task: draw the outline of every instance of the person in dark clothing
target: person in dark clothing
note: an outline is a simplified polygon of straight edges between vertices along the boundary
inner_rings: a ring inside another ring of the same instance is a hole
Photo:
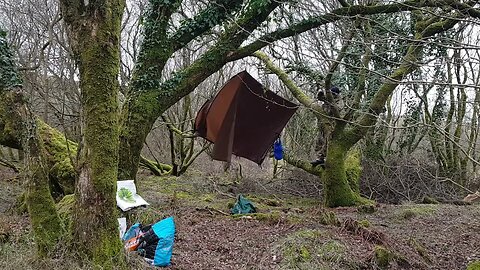
[[[325,168],[325,157],[323,153],[321,153],[318,158],[314,161],[310,162],[310,164],[314,167],[318,166],[319,165],[323,168]]]
[[[325,166],[327,147],[330,133],[324,131],[320,123],[318,125],[319,129],[319,133],[317,139],[315,150],[318,154],[318,158],[314,161],[310,162],[313,167],[320,165],[323,169]],[[317,99],[322,102],[323,102],[322,107],[327,114],[331,114],[331,104],[327,103],[325,92],[321,89],[317,94]],[[341,90],[336,86],[332,86],[329,90],[333,97],[335,102],[338,102],[341,92]]]
[[[339,88],[335,86],[334,86],[329,89],[329,90],[334,98],[334,99],[338,98],[341,92]],[[323,90],[320,90],[317,94],[317,98],[319,101],[326,102],[326,99],[325,94]]]
[[[335,98],[336,98],[340,95],[340,91],[341,92],[339,88],[335,86],[333,86],[330,90],[330,91],[334,97]]]

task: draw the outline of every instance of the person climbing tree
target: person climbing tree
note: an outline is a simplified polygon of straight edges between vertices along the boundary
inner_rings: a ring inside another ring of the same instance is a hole
[[[310,163],[313,167],[320,165],[323,167],[325,164],[328,142],[330,138],[330,132],[329,132],[322,128],[322,124],[318,121],[318,130],[317,141],[315,145],[315,151],[317,154],[318,158]],[[325,92],[321,89],[317,94],[317,99],[322,102],[323,102],[322,107],[325,112],[329,115],[333,114],[332,113],[332,104],[327,101]],[[331,93],[335,105],[341,100],[340,97],[341,90],[336,86],[332,86],[331,88],[327,90]]]

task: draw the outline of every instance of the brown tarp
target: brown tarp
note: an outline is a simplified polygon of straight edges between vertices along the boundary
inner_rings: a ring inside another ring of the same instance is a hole
[[[231,78],[213,99],[206,102],[197,114],[195,121],[195,130],[198,135],[214,143],[212,157],[217,160],[230,162],[232,154],[249,159],[260,165],[274,142],[298,107],[299,106],[287,100],[266,89],[247,72],[243,71]]]

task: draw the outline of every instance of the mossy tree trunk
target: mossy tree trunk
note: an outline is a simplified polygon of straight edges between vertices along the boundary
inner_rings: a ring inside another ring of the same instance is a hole
[[[24,160],[25,165],[24,172],[27,180],[25,201],[30,218],[36,241],[39,256],[47,256],[54,248],[64,231],[56,209],[49,185],[48,168],[45,156],[46,152],[41,139],[38,134],[35,117],[28,110],[24,110],[27,121],[24,122],[25,126],[25,131],[22,145],[22,149],[25,155]]]
[[[69,40],[79,66],[82,113],[82,141],[78,163],[78,176],[75,193],[75,202],[73,222],[73,243],[80,252],[87,255],[96,264],[106,269],[124,265],[124,257],[122,251],[122,245],[118,236],[118,229],[115,197],[118,165],[119,111],[118,102],[119,86],[118,79],[120,60],[120,54],[119,49],[121,20],[125,3],[121,0],[81,1],[62,1],[61,6],[63,15],[68,28]]]
[[[23,160],[25,165],[22,174],[24,176],[26,184],[26,204],[34,234],[35,241],[37,245],[39,255],[44,256],[53,250],[63,232],[62,228],[49,187],[47,167],[45,160],[45,150],[41,140],[38,135],[36,118],[31,112],[21,90],[21,81],[13,62],[13,58],[6,41],[4,33],[0,30],[0,143],[23,150],[25,155]]]
[[[362,198],[357,195],[350,187],[346,179],[345,170],[338,170],[337,167],[341,168],[345,166],[345,161],[346,153],[361,139],[366,135],[370,127],[374,126],[388,99],[395,89],[404,78],[419,67],[418,63],[421,58],[423,47],[423,40],[436,34],[452,28],[458,21],[454,19],[428,18],[424,18],[420,19],[421,15],[417,14],[419,17],[416,26],[416,31],[415,39],[409,47],[400,65],[385,82],[380,87],[374,96],[368,108],[368,113],[363,114],[357,121],[356,125],[348,128],[347,123],[341,120],[336,120],[335,130],[332,137],[335,138],[331,143],[328,150],[326,166],[324,174],[324,182],[326,187],[325,196],[325,201],[327,206],[343,206],[354,205],[362,202]]]
[[[359,203],[360,196],[357,190],[352,189],[347,178],[345,162],[349,148],[340,141],[334,139],[329,141],[327,152],[327,158],[325,164],[325,169],[323,173],[324,193],[323,193],[325,205],[330,207],[345,206],[351,206]]]

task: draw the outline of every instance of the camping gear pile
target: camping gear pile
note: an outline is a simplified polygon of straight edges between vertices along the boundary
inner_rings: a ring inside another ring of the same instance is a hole
[[[173,217],[169,217],[152,225],[144,226],[138,223],[132,225],[122,238],[125,243],[125,249],[128,251],[135,251],[141,255],[150,264],[156,266],[169,266],[172,254],[174,241],[175,227]]]
[[[167,218],[153,224],[144,226],[142,224],[136,223],[126,230],[126,217],[118,218],[120,234],[120,238],[124,241],[125,250],[130,251],[134,251],[141,255],[150,264],[156,266],[166,266],[170,265],[175,233],[175,226],[173,217]],[[133,180],[125,180],[123,181],[117,181],[117,195],[116,193],[117,206],[124,212],[128,211],[134,208],[149,205],[142,197],[137,194],[137,190]]]

